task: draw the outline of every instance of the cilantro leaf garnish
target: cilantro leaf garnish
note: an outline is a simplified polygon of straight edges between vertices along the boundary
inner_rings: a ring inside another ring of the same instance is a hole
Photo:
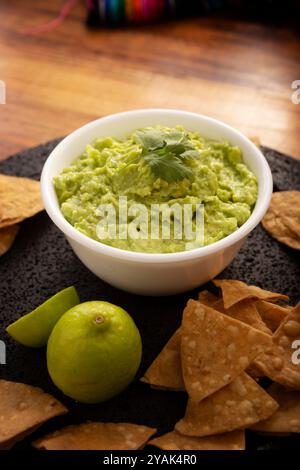
[[[193,173],[191,168],[187,165],[187,161],[192,158],[197,158],[199,155],[198,151],[194,149],[188,138],[187,134],[180,131],[164,132],[157,129],[149,129],[142,131],[137,131],[136,135],[142,146],[142,152],[141,156],[151,169],[153,173],[157,178],[161,178],[168,182],[173,182],[192,177]]]
[[[150,131],[136,131],[136,135],[142,145],[143,149],[148,151],[155,150],[155,149],[163,147],[164,143],[163,137],[161,132],[157,130],[154,129]]]
[[[174,154],[170,152],[162,155],[157,155],[155,152],[146,154],[143,159],[148,163],[153,173],[157,178],[161,178],[168,182],[178,181],[186,178],[190,178],[193,174],[192,170],[183,163],[183,161]]]

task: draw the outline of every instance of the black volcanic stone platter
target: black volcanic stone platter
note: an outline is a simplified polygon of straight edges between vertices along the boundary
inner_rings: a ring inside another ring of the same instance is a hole
[[[62,401],[71,410],[68,415],[54,419],[42,426],[34,433],[15,447],[23,449],[28,448],[33,440],[63,426],[93,420],[119,422],[126,421],[158,428],[160,434],[173,429],[175,423],[185,414],[186,394],[154,390],[136,379],[125,392],[105,403],[96,405],[85,405],[77,403],[66,397],[52,384],[47,372],[45,349],[36,350],[23,347],[12,341],[5,332],[5,327],[16,319],[30,311],[51,296],[69,285],[75,285],[82,301],[93,300],[105,300],[121,306],[131,314],[141,333],[143,344],[143,360],[137,377],[141,376],[179,325],[183,309],[188,299],[197,297],[198,290],[175,296],[165,297],[146,297],[129,294],[112,287],[96,277],[85,268],[73,253],[63,235],[44,212],[23,222],[18,236],[11,250],[0,259],[0,339],[6,342],[7,350],[7,364],[0,366],[0,377],[41,387]],[[279,243],[268,235],[259,224],[251,234],[237,257],[219,277],[239,279],[271,290],[288,294],[292,303],[299,301],[300,265],[298,252]],[[22,176],[38,179],[45,160],[59,139],[19,153],[0,163],[0,172],[10,175]],[[274,181],[274,191],[300,190],[300,162],[267,148],[262,148],[272,170]],[[269,437],[247,432],[247,449],[296,449],[300,444],[300,437],[296,435],[284,437]]]

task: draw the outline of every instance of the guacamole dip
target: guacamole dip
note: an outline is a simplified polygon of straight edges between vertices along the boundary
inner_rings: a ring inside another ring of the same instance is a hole
[[[188,250],[215,242],[232,233],[248,219],[255,204],[258,190],[256,177],[243,162],[240,149],[225,141],[214,141],[206,139],[196,132],[189,132],[181,126],[170,128],[156,126],[137,130],[125,139],[121,140],[110,137],[98,139],[86,148],[85,152],[54,178],[54,185],[62,213],[68,222],[85,235],[103,243],[126,250],[154,253],[168,253]],[[162,215],[175,204],[177,208],[190,207],[192,212],[189,237],[184,230],[180,235],[173,229],[177,223],[183,224],[186,219],[179,219],[178,213],[171,214],[169,236],[162,233],[165,222]],[[136,225],[137,229],[134,233],[128,230],[128,223],[136,219],[136,207],[143,209],[149,220]],[[109,230],[99,232],[99,224],[103,224],[104,212],[103,207],[112,209],[110,216],[115,211],[116,219],[107,218]],[[201,237],[195,229],[197,211],[202,211],[203,231]],[[154,219],[153,215],[159,213],[158,207],[162,208],[161,213],[155,220],[157,230],[154,236],[150,229]],[[124,203],[130,216],[124,220]]]

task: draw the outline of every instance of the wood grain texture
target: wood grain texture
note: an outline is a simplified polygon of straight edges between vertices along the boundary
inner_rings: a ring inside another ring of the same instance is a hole
[[[143,107],[164,107],[179,108],[213,116],[236,127],[249,136],[258,135],[264,144],[300,158],[300,106],[291,102],[291,83],[300,77],[299,53],[300,39],[294,31],[220,18],[201,18],[129,29],[88,31],[84,26],[85,10],[83,2],[79,2],[63,25],[55,30],[36,37],[24,35],[23,29],[51,20],[56,14],[63,2],[58,0],[12,0],[0,3],[0,78],[7,83],[7,105],[0,105],[0,160],[21,149],[66,134],[90,120],[114,112]]]

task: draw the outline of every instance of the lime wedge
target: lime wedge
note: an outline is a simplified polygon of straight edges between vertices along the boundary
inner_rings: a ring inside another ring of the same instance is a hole
[[[7,327],[6,330],[13,339],[25,346],[37,348],[46,345],[53,328],[62,315],[71,308],[80,303],[79,297],[75,288],[72,286],[61,291],[50,298],[34,310],[19,319]]]

